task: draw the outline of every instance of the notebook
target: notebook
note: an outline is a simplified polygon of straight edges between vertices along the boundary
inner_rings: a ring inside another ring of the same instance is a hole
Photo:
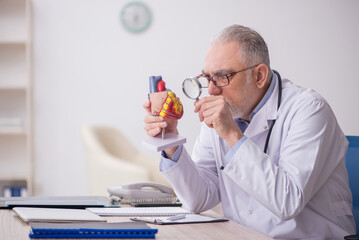
[[[146,224],[142,222],[133,222],[111,223],[105,223],[101,222],[99,223],[30,223],[31,230],[33,231],[29,234],[30,238],[35,238],[39,239],[44,238],[155,238],[155,234],[159,231],[156,229],[152,229]]]
[[[65,209],[43,208],[29,208],[15,207],[13,209],[18,216],[27,222],[31,221],[36,222],[81,222],[88,221],[90,222],[94,221],[99,222],[103,222],[107,220],[87,210],[81,209]]]
[[[87,208],[87,210],[91,211],[91,212],[101,216],[171,216],[181,214],[192,214],[194,213],[180,207],[147,207],[135,208],[129,207],[127,208]]]

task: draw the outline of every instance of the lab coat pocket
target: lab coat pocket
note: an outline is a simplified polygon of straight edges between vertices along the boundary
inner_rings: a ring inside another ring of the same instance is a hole
[[[267,234],[272,234],[281,222],[280,218],[274,217],[273,217],[272,213],[265,207],[253,198],[250,198],[248,203],[247,208],[243,208],[241,216],[245,216],[246,222],[248,226],[259,232]]]

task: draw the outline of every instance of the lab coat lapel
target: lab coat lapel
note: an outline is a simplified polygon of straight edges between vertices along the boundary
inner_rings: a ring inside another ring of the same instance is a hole
[[[254,116],[248,127],[245,132],[245,135],[249,138],[251,138],[255,136],[268,129],[268,125],[267,120],[266,113],[265,109],[267,104],[265,104]]]
[[[271,121],[277,118],[277,111],[278,89],[278,83],[277,81],[274,89],[270,97],[266,103],[264,105],[253,117],[248,127],[245,132],[245,135],[249,138],[251,138],[261,133],[269,130],[269,128]]]

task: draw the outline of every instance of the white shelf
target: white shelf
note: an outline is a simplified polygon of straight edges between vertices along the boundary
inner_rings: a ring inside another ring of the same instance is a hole
[[[28,177],[28,174],[26,172],[22,173],[10,173],[12,174],[5,173],[1,171],[0,172],[0,181],[27,181]]]
[[[11,90],[9,91],[0,91],[0,118],[18,118],[22,119],[23,124],[26,123],[27,115],[28,115],[26,91],[15,91]]]
[[[0,86],[25,86],[27,81],[26,53],[26,47],[23,45],[19,45],[5,44],[0,46]]]
[[[25,45],[28,43],[22,40],[8,40],[0,39],[0,45]]]
[[[0,85],[0,91],[22,91],[26,92],[28,90],[26,86],[19,86],[21,85],[17,86],[16,85],[12,86]]]
[[[26,42],[28,38],[27,29],[26,6],[26,0],[0,0],[0,42]]]
[[[22,128],[16,128],[4,127],[0,127],[0,136],[3,135],[9,135],[22,136],[26,136],[27,134],[27,132]]]
[[[30,0],[0,0],[0,121],[0,197],[4,186],[21,185],[25,184],[30,196],[32,193],[32,136],[32,129],[31,118],[32,114],[31,69],[31,55],[30,18]]]

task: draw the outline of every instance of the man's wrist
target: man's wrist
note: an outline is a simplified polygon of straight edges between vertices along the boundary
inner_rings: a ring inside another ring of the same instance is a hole
[[[165,153],[167,158],[170,159],[172,159],[173,155],[176,151],[178,147],[179,146],[174,146],[176,147],[169,148],[164,150],[164,154]]]

